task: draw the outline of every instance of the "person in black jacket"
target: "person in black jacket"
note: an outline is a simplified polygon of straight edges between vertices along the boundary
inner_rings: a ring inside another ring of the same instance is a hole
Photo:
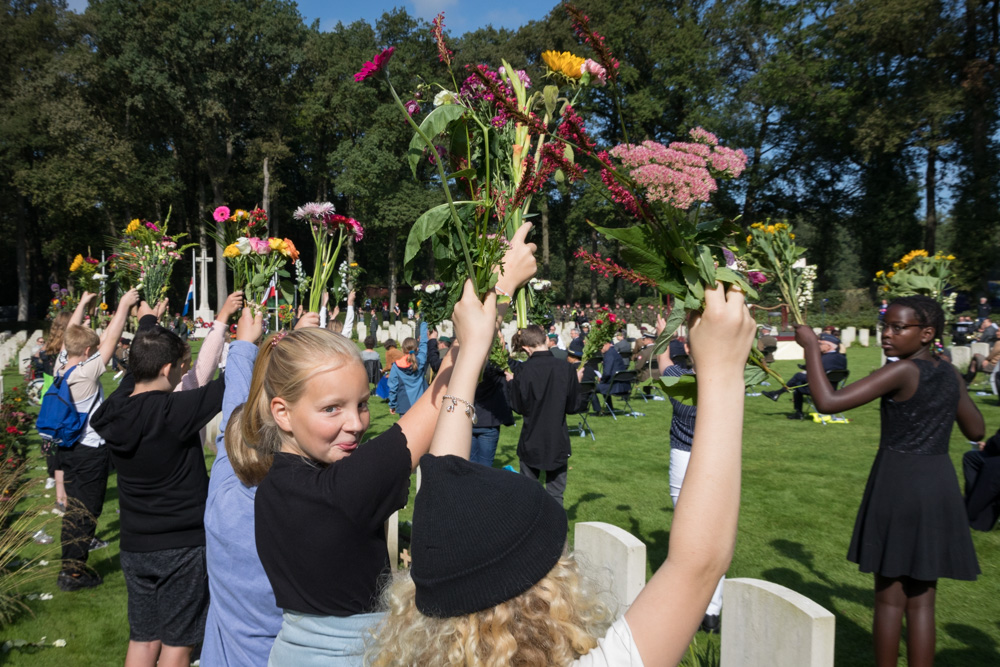
[[[491,361],[487,361],[482,377],[475,390],[474,405],[478,420],[472,429],[472,439],[470,461],[492,467],[499,438],[501,426],[512,426],[515,422],[507,397],[508,389],[508,382],[504,371]]]
[[[572,453],[565,415],[579,410],[579,383],[577,373],[570,364],[556,359],[548,349],[544,330],[536,325],[531,325],[514,336],[512,343],[515,351],[523,350],[531,356],[518,366],[510,382],[510,404],[513,410],[523,415],[524,420],[517,448],[521,473],[538,481],[545,470],[545,489],[561,506],[567,481],[568,459]]]
[[[963,459],[963,470],[965,482],[965,499],[970,525],[974,530],[989,531],[995,526],[1000,515],[1000,431],[986,441],[977,443],[978,447],[964,454]]]
[[[608,409],[612,409],[612,395],[626,393],[630,390],[630,384],[626,382],[610,382],[616,373],[627,370],[627,364],[616,348],[612,341],[604,343],[601,349],[603,355],[602,372],[597,385],[598,392],[606,397]],[[595,412],[603,414],[596,393],[592,396],[592,404]]]
[[[846,355],[839,352],[841,340],[832,334],[824,333],[819,336],[822,366],[825,373],[835,370],[845,370],[847,366]],[[804,370],[790,377],[787,385],[794,389],[793,396],[794,412],[787,418],[801,420],[806,418],[803,410],[804,396],[810,393],[807,375]],[[763,391],[763,395],[776,402],[785,389],[780,389],[775,391]]]

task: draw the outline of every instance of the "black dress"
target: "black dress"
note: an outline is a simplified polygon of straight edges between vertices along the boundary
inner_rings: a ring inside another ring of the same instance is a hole
[[[847,559],[858,564],[861,572],[872,572],[891,578],[906,576],[930,582],[942,577],[964,580],[975,580],[980,571],[971,538],[968,520],[953,463],[948,455],[949,439],[957,411],[959,396],[958,377],[950,363],[915,360],[920,372],[919,386],[915,394],[905,402],[882,397],[881,401],[881,430],[880,447],[872,467],[858,514]]]

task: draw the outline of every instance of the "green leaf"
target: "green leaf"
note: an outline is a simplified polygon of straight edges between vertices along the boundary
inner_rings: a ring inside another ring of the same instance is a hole
[[[423,242],[435,235],[445,224],[450,219],[450,211],[447,204],[442,204],[428,210],[421,215],[410,229],[407,240],[404,253],[404,279],[408,282],[412,282],[412,261],[418,253]]]
[[[700,245],[698,248],[698,266],[700,275],[704,286],[714,286],[716,282],[716,275],[715,262],[710,249],[708,246]]]
[[[420,124],[420,129],[430,140],[445,131],[449,123],[461,117],[466,111],[465,107],[458,105],[443,105],[433,110]],[[426,143],[419,133],[415,133],[410,143],[407,155],[414,177],[417,178],[417,167],[425,149],[431,149]]]
[[[684,247],[678,246],[672,249],[672,254],[679,260],[685,264],[692,267],[696,266],[696,262],[689,252]]]
[[[474,177],[477,172],[475,168],[469,168],[450,174],[446,175],[448,179],[468,178]]]
[[[684,404],[693,406],[697,405],[697,385],[696,376],[692,375],[684,375],[682,376],[669,376],[656,378],[655,381],[666,394]]]
[[[543,98],[546,111],[550,118],[555,115],[559,91],[558,86],[548,85],[543,88]]]
[[[684,321],[686,313],[683,303],[676,303],[667,319],[666,326],[654,343],[651,356],[657,356],[665,351],[673,335]]]
[[[703,221],[697,224],[696,229],[698,233],[710,233],[719,229],[725,221],[721,216],[710,220]]]

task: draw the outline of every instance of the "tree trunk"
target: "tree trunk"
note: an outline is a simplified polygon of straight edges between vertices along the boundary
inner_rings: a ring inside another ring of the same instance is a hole
[[[936,250],[936,230],[937,224],[936,201],[936,176],[937,146],[932,143],[928,146],[925,180],[926,197],[925,248],[929,254],[933,255]]]
[[[543,278],[550,279],[550,258],[548,202],[546,196],[542,195],[538,199],[538,206],[540,214],[542,241],[542,269],[541,274]]]
[[[388,230],[390,234],[388,251],[389,267],[389,312],[392,313],[395,307],[396,301],[397,275],[396,249],[397,243],[395,229]]]
[[[263,180],[262,207],[268,218],[269,235],[274,236],[279,236],[278,223],[271,218],[269,191],[270,189],[269,158],[265,157],[263,161]]]
[[[16,248],[16,253],[18,284],[18,303],[17,320],[22,322],[28,320],[29,316],[30,288],[29,270],[26,236],[27,232],[25,223],[26,207],[22,196],[19,208],[16,214],[16,227],[17,231]]]

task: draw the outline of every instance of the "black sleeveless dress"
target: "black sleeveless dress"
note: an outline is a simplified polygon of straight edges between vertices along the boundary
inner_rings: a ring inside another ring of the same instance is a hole
[[[919,388],[907,401],[894,401],[885,397],[881,398],[881,430],[880,447],[871,470],[856,521],[847,559],[859,565],[859,570],[894,578],[904,576],[929,581],[944,577],[963,580],[975,580],[980,571],[971,538],[968,519],[954,466],[948,454],[949,441],[958,406],[959,388],[957,375],[950,363],[915,360],[920,372]]]

